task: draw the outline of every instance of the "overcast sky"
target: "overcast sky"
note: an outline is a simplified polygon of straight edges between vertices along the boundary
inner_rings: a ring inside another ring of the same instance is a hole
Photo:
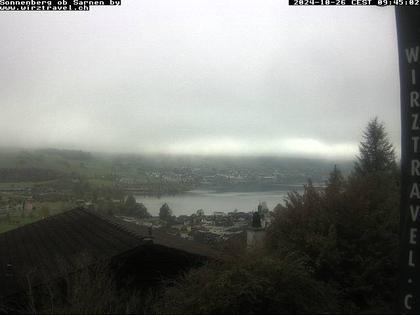
[[[391,140],[399,148],[400,128],[398,66],[394,8],[362,7],[331,8],[321,7],[289,7],[284,0],[124,0],[120,7],[91,7],[90,12],[1,12],[0,25],[0,145],[11,146],[52,147],[125,152],[152,152],[206,154],[253,154],[304,155],[334,158],[353,157],[357,152],[357,145],[368,120],[376,116],[385,122]]]

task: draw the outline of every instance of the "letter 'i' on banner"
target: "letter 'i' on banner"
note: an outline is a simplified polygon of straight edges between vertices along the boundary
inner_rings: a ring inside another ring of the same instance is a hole
[[[396,6],[396,13],[400,77],[401,121],[401,172],[400,249],[400,283],[399,305],[401,314],[420,314],[420,7],[410,6],[402,7]]]

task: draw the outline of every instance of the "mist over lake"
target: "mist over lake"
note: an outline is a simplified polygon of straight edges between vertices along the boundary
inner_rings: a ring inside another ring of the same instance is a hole
[[[203,209],[206,215],[209,215],[216,211],[229,212],[236,210],[246,212],[254,211],[260,202],[266,202],[269,209],[272,210],[278,203],[282,203],[288,192],[293,190],[302,191],[303,186],[298,186],[286,190],[247,192],[220,192],[209,190],[193,190],[185,193],[172,196],[151,197],[145,196],[135,196],[137,202],[143,203],[146,207],[151,215],[158,216],[160,207],[166,202],[172,210],[174,215],[190,215],[194,213],[199,209]]]

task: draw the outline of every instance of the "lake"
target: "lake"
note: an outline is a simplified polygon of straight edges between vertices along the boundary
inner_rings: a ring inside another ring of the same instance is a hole
[[[147,208],[150,214],[154,216],[158,216],[160,207],[166,202],[172,210],[174,215],[190,215],[194,213],[199,209],[203,209],[206,215],[213,214],[214,211],[229,212],[236,210],[246,212],[255,210],[260,202],[266,202],[269,209],[272,210],[278,203],[282,203],[287,193],[293,190],[302,191],[302,186],[290,188],[288,190],[272,191],[244,192],[220,192],[208,190],[195,190],[173,196],[150,197],[135,195],[137,202],[143,203]]]

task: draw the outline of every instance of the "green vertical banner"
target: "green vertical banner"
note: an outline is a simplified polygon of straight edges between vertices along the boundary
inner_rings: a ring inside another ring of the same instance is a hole
[[[402,314],[420,314],[420,183],[420,64],[420,7],[400,7],[396,6],[396,15],[399,58],[400,80],[401,118],[401,195],[400,248],[400,285],[399,306]]]

